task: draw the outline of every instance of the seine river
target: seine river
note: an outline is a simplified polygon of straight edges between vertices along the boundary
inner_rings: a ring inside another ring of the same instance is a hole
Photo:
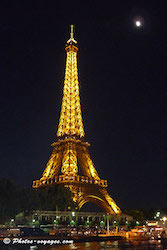
[[[91,242],[75,243],[66,245],[46,246],[41,246],[37,248],[35,248],[28,246],[13,246],[9,245],[4,246],[0,246],[0,249],[5,250],[57,250],[55,249],[62,250],[92,250],[90,249],[97,250],[126,250],[124,249],[132,250],[130,249],[139,250],[150,250],[154,249],[161,250],[167,249],[167,247],[165,247],[159,244],[152,244],[148,242],[135,242],[131,243],[123,241],[107,241],[103,242]]]

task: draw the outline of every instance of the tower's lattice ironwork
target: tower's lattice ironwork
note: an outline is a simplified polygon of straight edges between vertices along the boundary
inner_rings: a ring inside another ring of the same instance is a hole
[[[57,140],[52,144],[53,150],[42,176],[40,180],[33,181],[33,188],[38,188],[47,185],[63,185],[69,187],[73,194],[73,200],[76,202],[79,209],[87,202],[93,202],[103,208],[107,213],[114,214],[119,214],[121,211],[114,201],[107,192],[107,181],[100,179],[90,156],[88,149],[90,145],[85,139],[85,135],[82,117],[79,91],[79,87],[77,63],[77,54],[78,48],[77,43],[74,39],[73,34],[73,25],[71,25],[71,35],[69,40],[67,41],[65,50],[67,54],[64,83],[62,103],[60,117],[57,134]],[[80,167],[82,175],[77,174]]]

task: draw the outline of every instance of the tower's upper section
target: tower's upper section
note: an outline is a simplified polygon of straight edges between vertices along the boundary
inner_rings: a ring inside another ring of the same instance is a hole
[[[67,42],[66,44],[66,48],[65,48],[67,53],[66,64],[65,75],[63,93],[62,103],[60,117],[57,134],[58,137],[69,136],[74,136],[82,138],[85,134],[84,132],[84,128],[82,118],[80,99],[79,92],[78,72],[77,65],[77,54],[78,48],[77,43],[74,39],[73,34],[73,25],[71,25],[71,33],[70,38]]]

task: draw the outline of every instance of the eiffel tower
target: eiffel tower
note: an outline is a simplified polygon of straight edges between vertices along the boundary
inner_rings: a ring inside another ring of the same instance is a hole
[[[77,55],[78,47],[77,42],[74,38],[74,26],[71,24],[71,30],[70,39],[67,41],[65,49],[67,54],[63,94],[61,110],[56,142],[52,143],[53,150],[42,176],[40,180],[33,181],[33,188],[37,188],[49,185],[63,185],[70,188],[73,194],[73,199],[79,209],[87,202],[93,202],[102,208],[106,213],[113,214],[119,214],[122,212],[107,192],[107,180],[101,180],[91,159],[88,149],[90,145],[85,139],[85,135],[82,117],[79,91],[79,87],[77,63]],[[83,174],[81,176],[78,172],[79,168]]]

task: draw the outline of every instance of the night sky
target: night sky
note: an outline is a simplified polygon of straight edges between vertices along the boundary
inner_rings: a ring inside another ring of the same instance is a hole
[[[67,5],[63,3],[58,5],[57,1],[33,1],[5,1],[1,4],[0,23],[0,39],[1,117],[0,178],[7,177],[12,179],[17,183],[28,187],[32,185],[32,181],[40,178],[53,148],[49,145],[55,140],[60,111],[66,55],[65,50],[65,43],[69,37],[69,24],[75,24],[75,37],[79,45],[78,60],[81,102],[84,124],[87,140],[91,143],[90,152],[97,171],[102,179],[107,179],[109,186],[108,190],[121,209],[132,208],[160,208],[167,207],[167,98],[166,37],[167,37],[165,1],[117,1],[102,2],[91,1],[82,5],[77,2],[69,1]],[[144,23],[140,28],[135,27],[134,23],[137,17]]]

